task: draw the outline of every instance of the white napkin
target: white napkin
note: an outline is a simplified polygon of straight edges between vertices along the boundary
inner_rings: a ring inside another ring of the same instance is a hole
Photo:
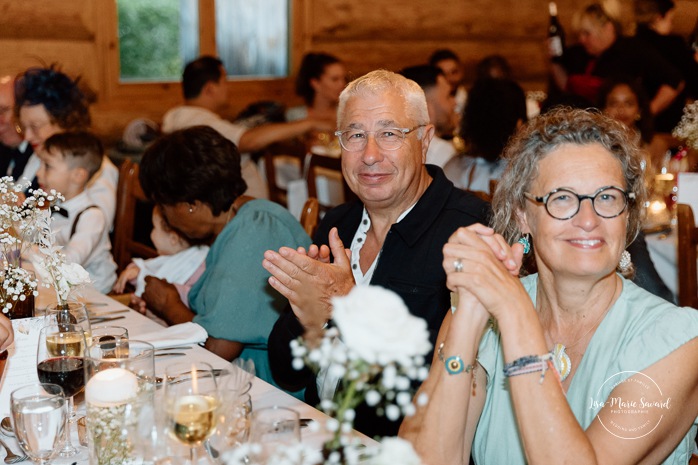
[[[156,348],[161,348],[173,346],[198,344],[203,342],[207,339],[208,335],[205,329],[201,326],[192,322],[188,322],[170,326],[157,331],[138,335],[133,339],[149,342]]]

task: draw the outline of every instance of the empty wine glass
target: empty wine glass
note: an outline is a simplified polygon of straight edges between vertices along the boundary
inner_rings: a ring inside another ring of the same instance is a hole
[[[19,444],[22,449],[33,462],[40,464],[46,464],[58,454],[65,430],[67,415],[67,405],[62,388],[55,384],[43,383],[22,387],[12,392],[10,398],[13,427]]]
[[[250,427],[249,438],[250,442],[262,445],[262,453],[265,459],[274,456],[278,449],[286,447],[300,442],[300,420],[298,412],[289,408],[275,406],[257,410],[252,413],[252,418]]]
[[[68,401],[68,413],[71,419],[66,430],[64,446],[60,453],[60,457],[71,457],[79,451],[72,445],[70,438],[70,424],[74,415],[74,406],[73,397],[85,386],[84,363],[84,355],[86,344],[83,328],[77,325],[65,324],[54,324],[43,327],[40,332],[37,353],[37,371],[40,382],[45,383],[53,383],[61,386]]]
[[[100,354],[101,358],[122,358],[128,356],[128,341],[129,337],[127,328],[118,326],[99,326],[91,328],[91,341],[88,342],[91,347],[98,346],[102,353]]]
[[[220,402],[216,379],[211,365],[203,362],[193,362],[191,363],[177,363],[170,365],[166,368],[165,409],[169,432],[177,441],[189,447],[191,464],[197,463],[197,456],[196,449],[215,431],[218,418],[217,412]]]

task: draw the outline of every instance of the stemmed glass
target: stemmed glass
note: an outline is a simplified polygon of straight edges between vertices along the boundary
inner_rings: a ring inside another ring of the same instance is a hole
[[[22,449],[36,464],[46,464],[57,455],[65,430],[67,413],[66,402],[62,388],[55,384],[42,384],[25,386],[12,392],[10,397],[13,426],[18,442]]]
[[[68,400],[68,411],[72,418],[74,410],[74,404],[73,397],[84,387],[85,381],[83,358],[86,346],[84,331],[80,326],[68,324],[55,324],[42,327],[39,336],[39,342],[37,352],[37,371],[40,382],[57,384],[63,389],[65,396]],[[72,445],[70,437],[70,425],[73,421],[71,417],[66,430],[64,447],[60,452],[60,457],[72,457],[79,451]]]
[[[220,399],[212,366],[203,362],[192,363],[177,363],[170,365],[166,368],[165,405],[165,413],[170,434],[179,442],[189,447],[191,464],[197,464],[197,457],[196,448],[215,432],[217,421],[217,411],[220,404]]]
[[[91,327],[87,310],[84,303],[73,301],[62,306],[57,303],[50,304],[46,309],[45,314],[45,325],[56,324],[73,324],[82,327],[84,332],[86,341],[90,344],[91,338]]]
[[[278,449],[286,447],[300,442],[300,421],[298,412],[289,408],[277,406],[259,409],[252,413],[252,420],[250,428],[249,437],[250,442],[260,444],[263,450],[263,455],[267,460],[276,454]]]

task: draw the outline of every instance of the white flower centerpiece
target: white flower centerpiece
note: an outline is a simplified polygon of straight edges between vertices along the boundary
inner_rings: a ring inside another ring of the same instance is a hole
[[[688,104],[684,109],[684,113],[679,123],[672,133],[675,137],[686,142],[686,144],[694,149],[698,149],[698,101]]]
[[[0,276],[0,308],[11,318],[33,316],[34,298],[37,294],[37,281],[32,273],[22,268],[22,254],[29,248],[40,240],[40,232],[50,220],[51,207],[64,197],[54,191],[46,192],[40,189],[30,190],[28,197],[23,194],[29,183],[16,183],[12,177],[1,177],[0,182],[0,256],[3,267]]]
[[[393,292],[377,286],[357,286],[346,296],[333,299],[333,327],[326,330],[319,343],[300,338],[291,343],[294,367],[301,370],[305,365],[329,379],[336,379],[338,384],[334,396],[321,395],[322,400],[319,408],[331,417],[325,426],[333,438],[326,442],[323,451],[325,464],[355,464],[368,457],[381,457],[381,449],[361,451],[358,446],[358,439],[351,436],[356,407],[363,402],[376,409],[377,413],[393,420],[414,414],[416,409],[412,401],[415,382],[420,382],[427,378],[428,369],[425,365],[425,356],[431,348],[426,321],[411,314],[399,296]],[[390,463],[421,463],[409,444],[412,458]],[[417,402],[426,403],[426,397],[422,396]],[[405,441],[394,439],[401,444]]]

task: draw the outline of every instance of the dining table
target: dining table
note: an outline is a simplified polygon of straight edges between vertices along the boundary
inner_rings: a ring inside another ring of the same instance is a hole
[[[317,422],[315,427],[301,427],[301,442],[319,450],[324,442],[332,436],[324,427],[329,417],[322,412],[261,379],[254,376],[250,393],[253,411],[267,407],[278,406],[295,410],[304,421],[302,426],[313,421]],[[82,290],[79,300],[85,303],[89,313],[96,317],[102,316],[107,319],[100,324],[127,327],[129,339],[138,341],[140,335],[157,334],[167,329],[158,322],[128,307],[109,296],[100,293],[90,285]],[[12,348],[8,350],[7,362],[0,381],[0,413],[3,417],[9,415],[9,393],[21,385],[38,382],[35,366],[35,357],[36,347],[30,355],[31,347]],[[242,369],[195,343],[186,350],[173,350],[185,355],[155,357],[155,376],[164,376],[167,365],[174,362],[206,362],[215,369],[236,370]],[[39,315],[46,306],[56,300],[53,290],[42,288],[35,302],[36,309],[35,315]],[[87,451],[84,447],[78,456],[65,459],[57,458],[51,462],[57,465],[80,465],[88,463]],[[22,328],[33,322],[42,324],[36,319],[13,320],[16,334],[22,335]],[[366,447],[376,444],[374,440],[358,432],[353,433]],[[21,451],[14,438],[1,435],[2,439],[16,452]],[[75,427],[72,429],[73,444],[78,444],[79,439]],[[75,402],[79,414],[84,411],[84,406]],[[17,370],[24,371],[23,375],[17,376]]]

